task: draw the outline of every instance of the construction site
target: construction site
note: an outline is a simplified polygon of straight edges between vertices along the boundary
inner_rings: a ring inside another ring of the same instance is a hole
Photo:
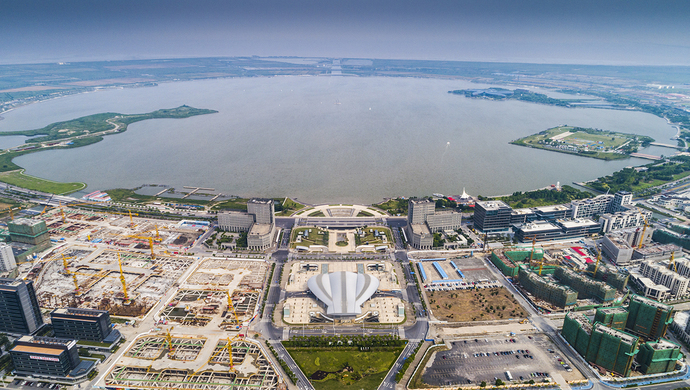
[[[160,324],[178,324],[183,326],[202,327],[208,327],[213,329],[236,330],[247,324],[255,314],[268,268],[266,262],[262,260],[208,258],[202,262],[192,274],[182,283],[174,296],[164,307],[158,315]]]
[[[179,254],[186,251],[186,246],[191,245],[203,231],[187,229],[174,222],[139,218],[134,214],[129,213],[122,215],[91,212],[61,207],[36,215],[34,220],[44,220],[55,248],[33,264],[24,277],[35,282],[40,306],[45,308],[74,307],[108,310],[113,315],[137,316],[147,313],[152,307],[193,263],[195,259]]]
[[[133,341],[130,347],[104,378],[106,386],[151,389],[201,389],[266,390],[284,388],[284,385],[258,342],[237,336],[227,337],[225,333],[216,333],[203,336],[194,336],[171,334],[169,330],[158,334],[142,336]]]
[[[628,307],[597,309],[593,320],[583,313],[571,312],[566,316],[561,333],[563,338],[592,366],[599,370],[602,375],[612,374],[625,377],[672,372],[678,369],[678,362],[681,356],[680,346],[664,338],[668,326],[672,321],[672,307],[633,294]]]
[[[368,274],[376,278],[380,283],[377,291],[372,298],[362,305],[363,318],[352,322],[366,322],[392,324],[404,323],[407,307],[401,298],[400,289],[400,283],[402,272],[399,265],[388,261],[366,262],[318,262],[292,261],[285,266],[289,272],[285,272],[281,281],[281,287],[286,292],[284,302],[276,309],[276,313],[283,313],[277,320],[289,324],[322,324],[333,320],[324,315],[326,311],[323,303],[310,293],[307,281],[317,275],[343,271],[361,274]]]
[[[535,306],[545,312],[554,312],[620,305],[627,297],[628,275],[619,273],[615,268],[604,264],[601,260],[601,254],[591,255],[590,250],[580,247],[564,247],[546,251],[536,248],[530,249],[526,248],[495,250],[489,256],[489,260],[505,275],[512,278],[513,282]]]

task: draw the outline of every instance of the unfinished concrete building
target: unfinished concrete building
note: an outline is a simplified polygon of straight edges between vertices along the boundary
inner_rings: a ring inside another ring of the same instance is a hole
[[[668,326],[673,320],[673,307],[634,294],[631,298],[628,310],[629,314],[626,326],[626,330],[647,340],[657,340],[665,335]]]
[[[537,298],[545,301],[552,305],[561,308],[565,308],[576,304],[577,300],[577,292],[567,287],[551,281],[537,275],[537,274],[524,269],[520,267],[518,276],[519,281],[523,288]]]
[[[561,333],[564,338],[580,355],[584,356],[587,354],[587,350],[591,336],[592,330],[592,325],[587,316],[582,313],[574,312],[570,312],[564,319],[563,327]]]
[[[637,356],[637,360],[640,365],[640,371],[646,375],[669,372],[675,370],[678,361],[681,357],[681,353],[680,346],[665,339],[661,339],[656,342],[648,342],[641,345],[640,350]]]
[[[585,359],[590,363],[622,376],[626,377],[630,375],[632,370],[632,364],[639,350],[639,338],[626,332],[610,328],[603,324],[598,323],[594,325]]]
[[[624,331],[626,325],[628,317],[628,312],[625,308],[621,307],[614,307],[612,308],[601,308],[597,309],[595,314],[594,321],[595,323],[598,322],[602,323],[614,329]]]
[[[625,292],[629,279],[629,275],[625,274],[619,272],[616,268],[601,264],[597,267],[594,263],[588,264],[587,270],[592,272],[594,279],[602,281],[617,289],[618,291]],[[596,270],[596,273],[593,272]]]
[[[556,269],[555,276],[564,284],[570,287],[574,290],[578,292],[578,298],[584,299],[595,298],[603,302],[611,301],[615,298],[616,290],[610,286],[603,282],[595,280],[583,275],[578,274],[571,270],[566,268],[561,267]]]

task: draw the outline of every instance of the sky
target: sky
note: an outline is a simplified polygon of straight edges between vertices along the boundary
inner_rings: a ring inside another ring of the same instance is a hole
[[[431,0],[419,1],[397,0],[103,0],[0,0],[0,64],[15,63],[196,57],[246,56],[250,55],[352,58],[367,58],[554,63],[642,65],[690,65],[690,1],[668,0],[661,1],[619,0],[570,1],[554,0]]]

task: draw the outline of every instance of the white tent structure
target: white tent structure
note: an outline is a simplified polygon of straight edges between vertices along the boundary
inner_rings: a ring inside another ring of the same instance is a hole
[[[312,277],[307,281],[307,285],[310,291],[320,300],[326,304],[327,308],[326,315],[341,316],[355,316],[362,313],[361,305],[369,299],[377,290],[379,286],[379,280],[372,275],[341,271],[327,274],[320,274]]]

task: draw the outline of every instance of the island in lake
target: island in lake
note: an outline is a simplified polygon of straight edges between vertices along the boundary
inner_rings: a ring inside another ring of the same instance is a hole
[[[640,146],[645,147],[655,141],[652,137],[602,130],[598,129],[577,127],[564,125],[551,128],[529,136],[512,141],[511,144],[530,147],[564,153],[575,154],[582,156],[606,160],[624,159],[637,152]]]

